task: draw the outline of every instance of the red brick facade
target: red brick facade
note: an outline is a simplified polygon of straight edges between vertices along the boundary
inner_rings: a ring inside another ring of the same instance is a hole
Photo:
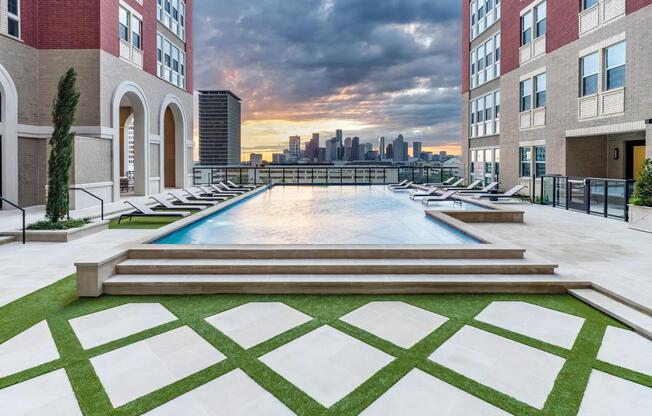
[[[21,0],[22,39],[26,44],[38,49],[101,49],[117,57],[119,56],[118,15],[118,0]],[[156,51],[157,45],[157,1],[144,0],[144,6],[135,0],[122,0],[143,16],[143,48],[144,54],[143,69],[155,77],[157,73]],[[193,81],[192,60],[192,0],[186,0],[186,74],[187,90],[192,91]]]
[[[644,7],[652,4],[652,0],[627,0],[626,9],[626,13],[629,14],[633,13]]]

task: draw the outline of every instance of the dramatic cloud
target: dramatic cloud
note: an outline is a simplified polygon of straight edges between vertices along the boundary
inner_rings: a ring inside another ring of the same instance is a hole
[[[329,138],[337,127],[344,129],[346,135],[357,135],[368,142],[381,135],[390,138],[402,133],[410,140],[422,140],[426,146],[457,146],[460,119],[460,3],[452,0],[282,0],[229,1],[195,0],[195,84],[197,89],[219,88],[232,90],[243,99],[244,120],[243,139],[244,151],[274,151],[285,145],[289,134],[307,135],[314,130]]]

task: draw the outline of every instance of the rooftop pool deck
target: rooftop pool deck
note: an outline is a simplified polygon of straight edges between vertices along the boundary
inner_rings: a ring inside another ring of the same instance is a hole
[[[479,240],[447,224],[428,217],[421,202],[410,200],[408,191],[392,192],[384,186],[282,186],[276,185],[221,211],[179,229],[156,240],[153,244],[220,245],[262,244],[266,245],[281,244],[285,245],[296,244],[316,245],[327,244],[361,244],[366,245],[389,244],[400,245],[431,244],[436,245],[481,244]],[[448,201],[431,204],[427,210],[486,210],[483,206],[465,202],[460,206]]]

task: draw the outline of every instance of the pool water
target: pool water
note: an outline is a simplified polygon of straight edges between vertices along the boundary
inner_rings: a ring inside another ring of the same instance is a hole
[[[426,217],[422,203],[410,200],[407,192],[395,193],[382,186],[275,186],[231,207],[174,232],[156,241],[159,244],[404,244],[479,244],[477,240],[445,224]],[[453,202],[431,208],[455,208]]]

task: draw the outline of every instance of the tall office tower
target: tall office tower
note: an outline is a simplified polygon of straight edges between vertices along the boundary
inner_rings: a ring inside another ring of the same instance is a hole
[[[326,142],[326,148],[325,152],[327,161],[336,161],[340,160],[340,148],[338,144],[338,140],[336,136]]]
[[[263,161],[263,155],[261,154],[255,153],[251,153],[250,156],[250,166],[254,167],[261,166]]]
[[[199,94],[199,152],[201,165],[210,166],[239,165],[241,161],[241,100],[229,90],[201,90]]]
[[[45,204],[49,148],[48,142],[52,133],[52,105],[60,77],[71,67],[75,68],[80,96],[75,119],[70,185],[80,188],[87,188],[107,202],[119,201],[123,192],[140,196],[156,194],[169,187],[185,187],[192,181],[193,155],[193,27],[192,0],[168,2],[122,0],[0,0],[0,195],[24,207]],[[95,205],[95,200],[71,192],[71,208],[77,209]],[[0,203],[0,209],[9,207]]]
[[[386,157],[385,139],[386,138],[381,136],[378,140],[379,146],[379,156],[381,161],[385,159]]]
[[[421,155],[422,151],[422,142],[416,141],[414,142],[413,143],[413,157],[419,159]]]
[[[289,139],[289,148],[288,146],[289,154],[289,160],[292,161],[298,161],[301,157],[301,140],[300,136],[291,136]]]
[[[448,159],[447,152],[445,151],[440,151],[439,154],[439,160],[442,162],[446,161]]]
[[[385,157],[386,155],[386,160],[393,160],[394,156],[393,145],[393,143],[390,143],[387,147]]]
[[[347,137],[344,141],[344,154],[342,158],[342,160],[347,161],[351,161],[352,159],[352,149],[351,145],[353,140],[349,137]]]
[[[313,133],[312,138],[309,143],[306,144],[306,155],[305,157],[312,161],[318,158],[320,135],[319,133]]]
[[[404,141],[403,135],[399,135],[398,138],[393,141],[393,151],[394,155],[393,160],[396,162],[406,162],[408,159],[408,143]]]
[[[336,131],[336,137],[341,145],[343,138],[343,131],[339,129],[337,130]]]
[[[357,161],[361,160],[360,144],[360,140],[359,137],[354,137],[351,142],[351,160],[353,161]]]

